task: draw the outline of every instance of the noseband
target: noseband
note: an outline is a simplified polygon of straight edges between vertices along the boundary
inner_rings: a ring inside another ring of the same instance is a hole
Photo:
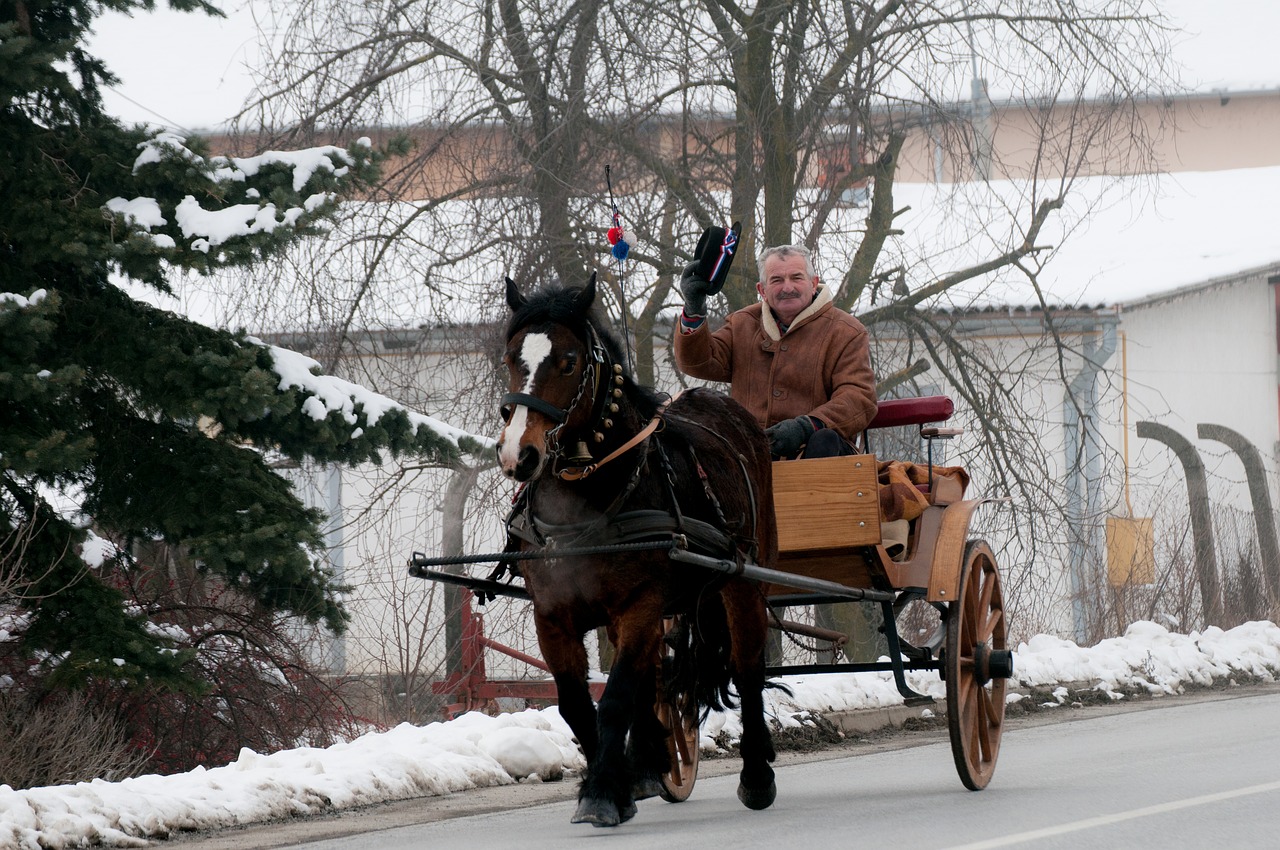
[[[565,423],[568,413],[576,404],[576,399],[568,410],[559,408],[542,398],[527,393],[517,392],[509,392],[500,399],[500,409],[505,419],[509,419],[513,408],[522,405],[541,413],[561,425]]]

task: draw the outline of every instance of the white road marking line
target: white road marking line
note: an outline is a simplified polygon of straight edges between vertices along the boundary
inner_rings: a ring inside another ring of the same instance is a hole
[[[953,846],[947,850],[979,850],[1010,846],[1135,819],[1246,796],[1280,790],[1280,781],[1169,802],[1118,813],[1091,818],[968,844]]]

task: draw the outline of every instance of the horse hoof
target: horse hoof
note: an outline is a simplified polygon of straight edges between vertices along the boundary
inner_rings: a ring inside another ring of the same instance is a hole
[[[737,796],[744,806],[753,810],[762,810],[768,808],[776,798],[776,783],[771,781],[767,788],[761,789],[751,789],[740,783],[737,790]]]
[[[652,775],[637,779],[633,784],[632,789],[632,796],[634,800],[648,799],[660,795],[664,789],[660,780]]]
[[[620,822],[626,822],[633,818],[637,813],[638,809],[634,801],[631,801],[619,811]]]
[[[621,823],[623,819],[616,805],[607,800],[584,798],[579,803],[571,822],[576,823],[588,823],[598,827],[613,827]]]

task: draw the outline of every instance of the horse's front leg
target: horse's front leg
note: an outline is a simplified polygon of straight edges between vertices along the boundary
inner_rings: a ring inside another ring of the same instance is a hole
[[[633,816],[636,810],[632,792],[632,772],[627,754],[628,733],[638,712],[637,702],[644,699],[652,716],[657,671],[656,665],[661,637],[661,600],[655,599],[635,605],[615,622],[616,655],[598,711],[599,746],[580,791],[578,808],[572,820],[576,823],[588,823],[602,827],[615,826]]]
[[[776,799],[776,786],[771,762],[776,758],[771,736],[764,714],[763,693],[765,682],[765,644],[768,630],[767,609],[758,589],[743,580],[728,583],[722,592],[731,640],[731,675],[740,699],[740,709],[743,728],[740,741],[740,751],[743,762],[738,793],[739,800],[750,809],[767,809]]]
[[[563,622],[555,618],[535,616],[535,623],[541,652],[557,686],[559,713],[573,732],[583,752],[589,771],[598,749],[598,735],[596,709],[588,687],[588,663],[586,650],[581,635],[576,634]]]

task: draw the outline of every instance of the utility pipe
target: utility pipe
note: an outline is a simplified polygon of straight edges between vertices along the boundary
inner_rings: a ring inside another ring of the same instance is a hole
[[[1067,510],[1071,535],[1068,544],[1068,567],[1071,584],[1073,627],[1077,644],[1088,639],[1086,595],[1089,585],[1086,569],[1092,553],[1098,551],[1097,539],[1102,527],[1096,520],[1101,514],[1099,484],[1102,451],[1097,426],[1097,375],[1116,350],[1116,320],[1109,320],[1099,329],[1096,324],[1083,328],[1083,361],[1080,369],[1072,379],[1063,399],[1063,424],[1065,439]]]

